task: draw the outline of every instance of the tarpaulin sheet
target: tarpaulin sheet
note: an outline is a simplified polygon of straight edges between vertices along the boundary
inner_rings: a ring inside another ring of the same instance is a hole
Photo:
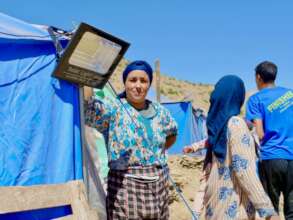
[[[189,145],[195,142],[196,140],[196,127],[194,117],[192,110],[192,106],[191,102],[176,102],[172,103],[164,103],[163,106],[167,108],[176,121],[178,125],[178,133],[176,141],[171,147],[168,151],[169,154],[182,154],[182,150],[184,146]]]
[[[179,130],[178,134],[177,139],[174,145],[168,150],[169,154],[181,154],[184,146],[197,142],[206,138],[207,137],[206,132],[206,126],[205,122],[206,120],[203,114],[197,115],[193,114],[192,103],[189,101],[185,101],[173,102],[165,96],[161,94],[160,99],[163,106],[167,107],[178,124]],[[156,90],[151,87],[148,92],[147,99],[156,102]],[[206,153],[204,151],[193,154],[193,156],[201,156]]]
[[[82,178],[82,164],[79,105],[79,98],[78,88],[72,84],[50,77],[56,64],[55,48],[44,29],[35,25],[31,25],[5,15],[0,14],[0,120],[0,186],[7,186],[63,183],[68,181]]]
[[[19,44],[37,44],[50,43],[51,41],[51,37],[47,30],[47,26],[42,25],[38,25],[27,23],[21,20],[14,18],[2,13],[0,13],[0,37],[1,39],[0,44],[14,43]],[[64,41],[68,41],[63,37],[59,37],[59,40]]]
[[[202,110],[201,110],[198,109],[193,111],[195,123],[196,137],[196,141],[200,141],[207,138],[207,132],[206,121],[206,117],[204,115]]]

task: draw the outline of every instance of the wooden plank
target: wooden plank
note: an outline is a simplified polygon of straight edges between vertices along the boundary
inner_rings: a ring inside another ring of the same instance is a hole
[[[67,219],[90,220],[97,220],[99,219],[96,211],[91,209],[88,203],[85,192],[85,187],[83,181],[72,181],[64,184],[46,185],[26,186],[4,187],[0,187],[0,214],[9,213],[39,209],[46,208],[56,207],[66,205],[71,205],[72,215],[66,216],[58,219],[67,220]]]
[[[85,188],[84,184],[80,183],[77,184],[69,186],[71,187],[71,197],[72,195],[71,202],[72,200],[71,205],[74,218],[75,217],[80,220],[97,220],[99,219],[96,211],[92,210],[90,207],[86,198]]]
[[[55,220],[77,220],[77,218],[72,215],[68,215],[63,217],[57,218],[53,219]]]
[[[46,208],[68,205],[71,203],[70,188],[68,187],[68,183],[65,184],[47,185],[26,186],[4,187],[0,187],[0,213],[8,213],[13,212],[30,210]]]

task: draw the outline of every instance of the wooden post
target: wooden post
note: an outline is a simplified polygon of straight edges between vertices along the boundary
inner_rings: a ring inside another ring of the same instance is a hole
[[[82,86],[79,86],[79,101],[80,119],[80,131],[81,137],[82,155],[82,163],[83,175],[83,179],[85,184],[86,190],[86,195],[88,200],[89,196],[89,183],[88,179],[89,177],[88,168],[87,164],[85,151],[86,145],[85,133],[85,129],[84,124],[85,124],[84,111],[84,91]]]
[[[160,60],[156,60],[155,62],[155,66],[156,80],[156,98],[158,103],[162,102],[161,101],[160,96],[161,91],[160,93]]]

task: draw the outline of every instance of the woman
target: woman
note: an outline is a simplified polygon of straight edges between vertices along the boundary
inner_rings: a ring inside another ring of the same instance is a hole
[[[146,61],[134,61],[127,66],[123,73],[123,82],[126,90],[115,100],[111,102],[106,100],[97,100],[89,99],[92,95],[90,88],[85,89],[86,109],[86,123],[98,129],[104,135],[108,151],[109,165],[110,170],[108,175],[107,214],[109,219],[169,219],[168,202],[168,170],[165,149],[169,148],[176,140],[177,130],[177,126],[167,109],[157,103],[153,103],[146,99],[147,93],[153,80],[153,72],[151,67]]]
[[[205,168],[202,173],[200,180],[200,184],[198,189],[195,194],[194,201],[193,211],[195,216],[194,220],[196,220],[200,219],[200,216],[204,209],[204,204],[203,204],[205,192],[207,181],[209,176],[210,168],[206,167]],[[183,153],[186,154],[191,153],[195,153],[204,149],[206,149],[209,147],[208,140],[209,139],[205,139],[194,143],[190,145],[185,146],[183,149]],[[256,152],[258,152],[259,148],[259,141],[255,131],[255,126],[254,128],[253,124],[248,121],[245,121],[253,138],[255,144]],[[258,168],[258,159],[256,160],[257,165],[256,165]]]
[[[208,177],[204,200],[204,204],[206,209],[206,219],[255,219],[256,210],[260,217],[268,219],[279,219],[276,214],[269,198],[266,194],[258,178],[256,168],[256,153],[253,139],[244,120],[239,116],[240,110],[245,98],[245,90],[243,81],[236,76],[230,75],[220,79],[211,95],[210,102],[210,107],[207,118],[208,138],[209,145],[204,167],[210,167],[209,177]]]

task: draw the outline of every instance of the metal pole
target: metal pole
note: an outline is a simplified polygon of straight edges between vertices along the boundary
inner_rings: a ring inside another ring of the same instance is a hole
[[[84,111],[84,91],[82,86],[79,86],[79,101],[80,119],[80,131],[81,137],[82,155],[82,162],[83,176],[83,180],[86,187],[86,191],[87,199],[89,199],[89,183],[88,179],[89,177],[89,173],[87,167],[86,147],[85,131],[84,124],[85,126]]]
[[[183,202],[184,204],[187,208],[191,214],[194,219],[198,219],[197,218],[195,214],[190,206],[186,200],[182,193],[182,190],[178,187],[173,179],[170,174],[171,173],[168,173],[168,177],[171,183],[175,189],[177,193]]]

